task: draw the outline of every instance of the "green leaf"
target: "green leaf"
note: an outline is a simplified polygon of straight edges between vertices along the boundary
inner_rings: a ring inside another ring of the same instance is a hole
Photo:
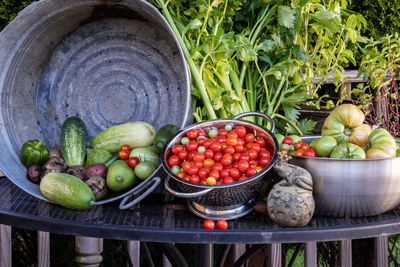
[[[297,11],[287,6],[282,6],[281,4],[278,8],[278,21],[279,25],[283,26],[289,29],[293,29],[295,24],[296,16],[295,17],[296,12]]]
[[[307,15],[319,23],[324,26],[332,32],[338,32],[340,28],[339,25],[340,20],[336,14],[331,11],[327,10],[322,10],[324,11],[319,11],[314,14],[312,14],[308,13]]]
[[[317,124],[317,122],[307,118],[300,120],[298,124],[297,125],[304,135],[312,135],[315,128]]]
[[[298,45],[296,45],[293,50],[293,53],[297,58],[301,60],[306,61],[310,60],[310,57],[302,47]]]
[[[300,112],[295,108],[291,105],[290,105],[283,103],[282,102],[282,106],[285,114],[285,117],[289,119],[290,120],[297,120],[300,115]]]
[[[358,34],[357,33],[354,29],[348,28],[347,31],[349,35],[350,39],[352,43],[356,43],[358,38]]]
[[[358,21],[356,15],[352,14],[353,15],[349,16],[346,22],[346,27],[349,28],[353,29],[356,28]]]
[[[187,29],[191,29],[192,30],[194,29],[198,29],[202,26],[202,22],[198,19],[193,19],[193,21],[192,19],[186,27]]]

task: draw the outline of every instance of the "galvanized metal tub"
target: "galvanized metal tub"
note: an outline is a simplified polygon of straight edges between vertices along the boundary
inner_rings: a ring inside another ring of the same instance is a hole
[[[44,140],[49,147],[57,147],[59,143],[61,126],[64,120],[70,116],[78,116],[85,122],[88,133],[88,144],[93,136],[110,126],[131,121],[141,120],[151,124],[157,129],[164,124],[172,123],[183,127],[191,122],[190,73],[186,66],[182,51],[169,25],[158,11],[145,1],[135,0],[76,0],[72,1],[56,0],[42,0],[32,4],[22,11],[0,34],[0,147],[0,169],[20,188],[37,197],[45,200],[39,190],[39,186],[26,180],[26,170],[19,160],[19,153],[22,145],[26,140],[35,139]]]
[[[296,156],[292,156],[290,163],[298,165],[308,170],[311,174],[313,178],[313,185],[314,189],[313,194],[316,205],[316,214],[338,217],[352,217],[371,216],[386,212],[400,204],[400,157],[376,159],[344,159],[322,158],[315,158]],[[314,139],[319,137],[313,136],[301,138],[309,143]]]

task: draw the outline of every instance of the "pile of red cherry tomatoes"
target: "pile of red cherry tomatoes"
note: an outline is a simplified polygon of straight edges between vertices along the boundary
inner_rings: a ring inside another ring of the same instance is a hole
[[[178,143],[172,147],[172,154],[168,157],[167,162],[173,172],[179,177],[190,182],[208,185],[213,185],[228,184],[246,179],[258,173],[270,163],[273,149],[268,147],[265,140],[248,131],[245,127],[241,126],[234,127],[230,122],[224,128],[218,129],[214,127],[209,127],[207,131],[192,129],[188,130]]]
[[[280,152],[283,154],[289,154],[298,156],[315,157],[316,157],[316,152],[313,147],[312,147],[304,141],[299,139],[296,143],[291,137],[287,136],[282,139],[282,140],[280,144]]]

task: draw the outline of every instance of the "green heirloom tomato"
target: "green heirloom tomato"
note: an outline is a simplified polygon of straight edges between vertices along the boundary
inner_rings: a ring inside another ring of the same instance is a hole
[[[310,142],[310,146],[314,148],[314,150],[316,146],[320,139],[321,138],[316,138],[318,139],[313,139],[311,143]]]
[[[365,117],[363,113],[357,106],[350,104],[342,104],[334,109],[325,120],[322,129],[322,136],[332,136],[337,140],[338,144],[343,143],[347,143],[350,141],[350,137],[352,133],[354,128],[363,124]]]
[[[290,139],[291,137],[292,139],[295,143],[299,143],[297,142],[301,141],[301,137],[300,137],[297,135],[289,135]]]
[[[282,134],[274,134],[278,142],[279,146],[281,146],[282,142],[282,141],[284,137]]]
[[[343,143],[335,147],[330,156],[332,158],[336,158],[355,159],[364,159],[366,158],[366,154],[362,148],[354,144],[348,143]]]
[[[331,136],[322,136],[324,137],[320,138],[315,147],[314,146],[317,156],[321,157],[325,156],[329,157],[330,155],[337,145],[337,143],[336,139]]]
[[[27,167],[31,166],[32,165],[42,165],[48,160],[49,156],[49,152],[48,148],[44,145],[43,146],[43,141],[35,140],[30,140],[26,142],[22,146],[21,150],[20,159],[23,164]]]
[[[368,141],[369,139],[369,147],[370,147],[367,151],[367,158],[382,158],[395,157],[396,155],[396,148],[397,148],[395,140],[391,134],[386,130],[382,128],[378,128],[373,131],[372,132],[369,136]]]

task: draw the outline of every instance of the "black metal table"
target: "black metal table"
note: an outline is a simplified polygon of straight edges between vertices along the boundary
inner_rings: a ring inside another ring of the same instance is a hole
[[[270,243],[293,243],[315,241],[328,241],[346,239],[357,239],[392,234],[400,232],[400,206],[380,216],[357,218],[333,218],[314,215],[313,219],[307,226],[300,228],[284,228],[274,225],[267,216],[253,212],[246,216],[229,222],[229,228],[225,230],[207,230],[203,228],[203,219],[197,217],[185,208],[184,200],[175,198],[161,190],[156,190],[141,202],[129,210],[119,210],[117,203],[94,207],[87,211],[72,211],[36,198],[24,192],[6,178],[0,178],[0,223],[27,229],[61,234],[76,235],[113,239],[158,242],[196,243],[200,244],[209,243],[218,243],[222,244],[233,243],[261,244]]]

